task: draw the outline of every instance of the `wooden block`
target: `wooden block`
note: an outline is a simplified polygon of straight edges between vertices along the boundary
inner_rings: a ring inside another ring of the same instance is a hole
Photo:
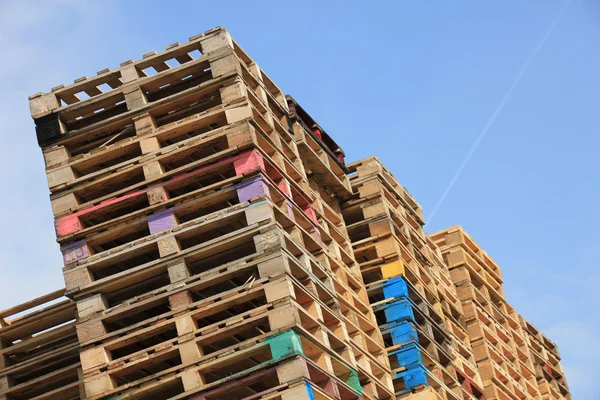
[[[5,355],[0,354],[0,370],[1,370],[10,366],[11,364],[8,358],[9,357],[3,356]]]
[[[196,370],[187,370],[180,374],[185,392],[186,391],[198,388],[204,385],[204,381]]]
[[[178,346],[182,361],[182,363],[184,366],[197,363],[203,355],[196,341],[188,341],[183,343]]]
[[[76,178],[75,174],[70,166],[64,167],[47,173],[47,177],[48,187],[52,188],[65,183],[75,180]]]
[[[264,221],[274,220],[273,210],[269,204],[265,202],[260,202],[262,203],[253,204],[247,209],[245,211],[246,218],[248,225]]]
[[[389,256],[396,255],[398,254],[398,249],[394,240],[390,239],[385,239],[387,240],[379,241],[376,248],[377,257],[382,258]]]
[[[80,357],[83,371],[88,371],[92,369],[98,369],[105,366],[110,362],[110,358],[104,348],[99,346],[84,348],[80,352]]]
[[[168,210],[162,210],[148,217],[148,222],[150,233],[153,234],[167,230],[173,228],[178,225],[179,222],[176,216],[171,210],[167,209]]]
[[[277,367],[277,375],[280,383],[292,382],[302,378],[309,378],[310,374],[306,362],[303,358],[296,358],[284,362]]]
[[[143,170],[145,178],[148,180],[161,176],[164,172],[164,169],[159,161],[153,161],[143,165]]]
[[[78,231],[83,229],[83,226],[77,214],[70,214],[55,220],[55,229],[57,234],[62,236],[70,234]]]
[[[304,245],[303,235],[299,228],[298,229],[295,225],[294,228],[293,226],[289,232],[288,232],[290,236],[295,242],[304,247],[305,243]]]
[[[283,238],[281,234],[278,229],[274,229],[269,231],[262,234],[256,235],[253,239],[255,243],[256,248],[258,252],[262,251],[273,250],[281,247],[283,242]]]
[[[154,118],[148,113],[143,114],[133,118],[135,128],[137,136],[143,136],[153,132],[156,127],[156,122]],[[146,145],[146,150],[149,143],[154,144],[159,142],[156,138],[147,138],[140,141],[142,149],[142,154],[146,154],[151,151],[157,150],[160,146],[160,145],[155,149],[148,151],[144,151],[145,149],[144,145]],[[148,141],[145,144],[144,141]]]
[[[383,235],[390,233],[392,229],[389,219],[385,219],[380,221],[371,223],[369,225],[369,231],[372,236]]]
[[[189,269],[185,263],[183,262],[172,266],[168,268],[168,272],[171,283],[179,282],[184,280],[191,276]]]
[[[300,322],[300,317],[295,307],[289,306],[283,306],[285,307],[280,307],[270,312],[268,317],[271,330],[274,330],[288,328]]]
[[[376,194],[380,194],[381,192],[381,187],[380,183],[376,180],[370,180],[361,184],[359,188],[359,197],[362,198],[367,198]]]
[[[450,275],[452,280],[455,284],[460,283],[466,281],[470,281],[470,275],[468,269],[465,267],[457,267],[459,268],[454,268],[450,270]]]
[[[58,97],[53,93],[40,93],[35,95],[34,95],[29,98],[29,105],[32,118],[36,119],[46,115],[50,113],[54,110],[60,107],[60,103]]]
[[[79,261],[88,257],[94,253],[93,249],[87,244],[85,240],[81,240],[76,242],[75,242],[61,248],[61,251],[63,255],[63,261],[65,265]]]
[[[296,299],[295,298],[295,294],[293,286],[291,282],[286,279],[283,280],[269,283],[265,286],[265,294],[268,302],[272,302],[289,297]]]
[[[331,356],[328,354],[322,354],[315,360],[314,361],[326,371],[330,371],[328,372],[334,371],[333,365],[332,363]]]
[[[304,214],[317,226],[319,225],[319,223],[315,212],[311,205],[308,205],[307,207],[303,209]]]
[[[268,104],[268,97],[267,93],[262,86],[258,86],[255,90],[255,92],[258,98],[261,99],[264,104]]]
[[[47,168],[68,161],[71,155],[69,151],[63,146],[58,146],[44,151],[44,155],[45,163]]]
[[[247,174],[258,171],[265,171],[265,165],[263,157],[261,153],[256,150],[254,150],[241,154],[234,162],[234,167],[237,176]]]
[[[147,190],[147,194],[150,206],[151,205],[152,205],[164,202],[168,200],[169,200],[169,196],[165,189],[161,186],[155,186],[153,187],[152,187]]]
[[[457,251],[453,251],[446,253],[446,258],[447,264],[449,268],[463,264],[467,262],[466,255],[465,253],[462,249]]]
[[[174,254],[180,251],[179,244],[176,238],[172,236],[165,238],[158,241],[158,245],[159,253],[160,257],[165,257],[169,255]]]
[[[134,110],[143,106],[147,104],[147,100],[145,95],[139,87],[130,87],[122,90],[123,92],[128,109],[129,110]]]
[[[299,384],[290,388],[281,394],[281,400],[312,400],[316,399],[312,389],[307,383],[303,382]]]
[[[247,119],[252,117],[252,110],[249,104],[245,104],[234,108],[227,109],[225,112],[227,123],[230,124]]]
[[[248,201],[258,197],[265,196],[271,199],[271,194],[269,188],[263,179],[262,174],[259,174],[259,176],[254,177],[238,184],[236,187],[238,198],[240,202]]]
[[[288,217],[293,221],[295,221],[294,208],[292,202],[286,199],[285,202],[285,210],[287,214]]]
[[[106,298],[101,294],[96,294],[89,297],[82,299],[78,299],[76,305],[77,305],[78,317],[82,319],[88,316],[105,311],[109,307]]]
[[[357,353],[356,361],[358,366],[369,374],[373,374],[373,373],[370,362],[367,358],[363,356],[359,356],[360,354],[361,353]],[[363,344],[356,343],[357,345],[366,348],[365,346],[367,345]]]
[[[476,297],[474,289],[471,284],[467,283],[464,284],[456,286],[457,295],[460,300],[463,301],[474,299]]]
[[[67,194],[56,198],[51,200],[51,205],[54,216],[55,215],[61,214],[67,211],[76,209],[79,203],[76,197],[72,192]]]
[[[78,338],[80,342],[86,342],[93,339],[100,337],[107,334],[106,328],[101,320],[97,319],[89,321],[77,325],[76,328]]]
[[[282,274],[289,271],[289,264],[288,260],[283,257],[279,257],[263,262],[259,263],[257,266],[260,278],[278,275]]]
[[[107,374],[93,376],[84,380],[85,391],[88,397],[92,397],[114,389],[116,385],[112,378]]]
[[[226,86],[220,89],[220,94],[222,103],[232,102],[241,98],[247,98],[247,89],[244,83],[238,77],[234,83]]]
[[[82,287],[94,281],[91,273],[89,272],[87,268],[78,268],[76,269],[66,270],[63,274],[65,283],[65,287],[67,291],[71,291],[77,288]]]
[[[232,132],[227,135],[227,139],[228,147],[234,147],[243,145],[248,144],[256,140],[256,136],[255,128],[249,125],[247,130],[241,131]]]
[[[281,180],[277,182],[277,185],[280,190],[285,194],[291,198],[292,195],[291,188],[290,184],[287,179],[283,178]]]
[[[323,388],[324,392],[331,396],[331,397],[336,399],[341,398],[339,387],[337,382],[333,380],[328,380],[324,387]],[[373,390],[370,392],[375,393],[376,390]]]
[[[361,161],[361,164],[357,167],[357,171],[360,177],[365,176],[370,174],[383,172],[382,171],[381,165],[376,158],[372,157],[365,160]]]
[[[190,334],[194,332],[196,328],[196,324],[190,315],[184,315],[179,317],[175,320],[178,336],[185,336]]]
[[[15,385],[15,380],[10,377],[5,375],[6,376],[0,376],[0,392],[6,390]]]
[[[241,69],[238,61],[234,54],[229,55],[210,61],[211,73],[213,78],[217,78],[223,75],[227,74],[231,74],[232,72],[236,72],[241,75]]]
[[[365,204],[362,208],[363,215],[365,219],[368,219],[376,216],[389,214],[387,208],[384,203],[378,200],[378,201],[367,204]]]
[[[405,266],[403,261],[399,259],[390,263],[385,264],[381,266],[381,270],[383,278],[388,278],[400,276],[405,276]]]
[[[193,302],[190,294],[187,290],[185,291],[181,291],[169,296],[169,303],[171,310],[177,310],[185,307]]]
[[[147,137],[149,138],[144,138],[140,139],[140,145],[142,154],[146,154],[157,151],[160,149],[160,143],[156,137]]]
[[[443,320],[446,318],[445,315],[444,310],[441,304],[441,303],[438,302],[432,305],[434,309]]]
[[[121,76],[123,83],[127,83],[140,78],[139,74],[135,65],[132,61],[122,63],[120,67]]]
[[[445,237],[446,246],[452,246],[460,244],[465,241],[464,240],[463,235],[461,231],[459,230],[455,230],[457,231],[451,232],[446,234]]]
[[[223,29],[219,31],[211,34],[202,39],[201,43],[202,53],[205,54],[214,51],[223,47],[229,47],[232,49],[234,48],[233,41],[230,35],[226,30]]]

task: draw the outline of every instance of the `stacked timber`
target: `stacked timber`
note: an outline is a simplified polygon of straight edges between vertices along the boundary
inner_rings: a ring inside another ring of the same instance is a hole
[[[368,292],[370,302],[375,312],[384,337],[393,374],[395,392],[398,398],[409,397],[417,393],[424,398],[439,399],[480,399],[483,395],[481,383],[464,323],[462,307],[439,250],[423,231],[423,214],[420,206],[385,167],[374,156],[349,165],[354,196],[344,204],[343,213],[354,249]]]
[[[517,313],[504,296],[500,267],[461,227],[457,226],[432,234],[432,238],[441,248],[462,303],[468,330],[480,374],[484,384],[487,399],[570,399],[556,346]]]
[[[560,362],[561,358],[556,344],[548,338],[530,322],[526,320],[523,316],[519,315],[519,320],[525,336],[525,340],[532,359],[537,381],[538,388],[541,395],[541,400],[554,400],[565,399],[570,400],[571,396],[568,387],[563,369]]]
[[[393,399],[390,368],[383,344],[341,215],[339,201],[352,195],[345,169],[329,136],[304,128],[310,117],[305,111],[289,113],[288,103],[292,103],[223,28],[216,28],[183,44],[174,43],[161,53],[147,53],[141,60],[122,63],[119,68],[100,71],[96,77],[77,79],[74,84],[30,97],[30,107],[45,160],[57,237],[63,254],[66,295],[75,302],[83,398],[178,399]]]
[[[23,400],[80,399],[80,386],[81,364],[79,358],[79,348],[75,325],[76,307],[73,301],[64,297],[64,290],[60,290],[0,312],[0,400]]]
[[[29,97],[30,107],[45,164],[57,239],[62,253],[65,288],[0,312],[0,400],[152,399],[193,400],[392,400],[571,399],[556,346],[504,300],[500,268],[461,228],[451,228],[431,236],[425,234],[422,208],[374,156],[346,166],[344,150],[296,99],[284,93],[222,28],[216,28],[141,58]]]

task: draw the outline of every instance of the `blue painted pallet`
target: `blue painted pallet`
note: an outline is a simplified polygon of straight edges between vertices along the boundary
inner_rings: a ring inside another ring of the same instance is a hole
[[[386,299],[394,299],[389,303],[381,305],[387,323],[379,328],[389,334],[394,346],[401,346],[388,354],[390,356],[395,356],[400,367],[406,369],[395,374],[394,379],[401,380],[405,388],[400,393],[406,393],[419,386],[428,385],[427,376],[427,370],[424,365],[419,344],[419,339],[414,311],[416,306],[410,299],[411,286],[403,277],[394,277],[382,284],[383,294]]]
[[[402,394],[410,392],[415,388],[422,386],[429,386],[428,379],[427,380],[428,373],[427,369],[422,366],[418,366],[394,374],[393,380],[401,380],[403,384],[404,389],[398,391],[397,394]]]

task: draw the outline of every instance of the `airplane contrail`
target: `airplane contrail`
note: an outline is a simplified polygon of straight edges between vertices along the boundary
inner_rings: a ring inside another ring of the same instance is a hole
[[[427,225],[433,218],[471,158],[481,142],[495,121],[514,91],[536,56],[556,27],[570,4],[572,0],[567,0],[564,6],[559,12],[550,26],[536,47],[533,51],[504,95],[501,101],[489,119],[459,167],[429,216],[426,222]]]

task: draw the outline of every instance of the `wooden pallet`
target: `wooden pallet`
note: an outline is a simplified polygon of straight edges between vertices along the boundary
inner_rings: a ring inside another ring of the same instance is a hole
[[[201,285],[217,292],[217,298],[223,297],[228,301],[235,301],[237,305],[241,301],[235,296],[230,296],[229,291],[223,292],[218,288],[219,287],[214,285],[214,281],[202,279],[203,275],[199,275],[197,276],[193,276],[191,282],[189,279],[182,288],[170,292],[162,293],[157,293],[156,296],[143,298],[142,301],[135,303],[128,307],[122,308],[124,307],[119,306],[114,309],[100,315],[85,323],[85,329],[82,331],[89,335],[90,333],[90,329],[98,326],[97,324],[98,318],[104,321],[108,320],[114,324],[116,322],[119,315],[124,315],[125,317],[132,318],[133,309],[140,309],[145,312],[148,309],[157,309],[157,306],[161,301],[171,305],[172,310],[170,314],[178,314],[178,309],[174,307],[173,299],[181,301],[182,296],[180,294],[183,290],[189,292],[200,285]],[[124,342],[119,329],[103,337],[95,337],[92,339],[88,339],[91,343],[100,340],[109,340],[108,344],[103,345],[103,352],[116,347],[119,343],[127,343],[132,340],[137,340],[135,335],[130,339],[128,339]],[[158,323],[155,317],[151,317],[148,323],[141,322],[137,322],[135,326],[140,333],[137,335],[145,335],[149,333],[144,329],[157,329],[159,334],[163,334],[164,326],[170,324],[171,328],[170,330],[174,332],[173,325],[178,326],[172,322]],[[240,264],[238,263],[231,266],[231,273],[235,273],[240,275],[240,277],[237,281],[241,283],[243,281],[247,283],[248,279],[244,279],[249,274],[251,270],[247,271],[254,264],[245,262],[242,264],[245,268],[240,270]],[[207,308],[199,303],[197,305],[193,305],[194,309],[198,309],[201,310],[203,315],[212,310],[216,312],[223,308],[227,308],[226,302],[224,306],[218,306],[218,304],[213,302],[212,298],[207,298],[207,301],[211,301],[211,307]],[[256,293],[262,291],[261,280],[257,279],[251,293],[245,295],[250,297],[251,300],[256,303]],[[250,315],[259,314],[261,313],[260,309],[252,308],[248,311]],[[331,293],[329,296],[322,299],[330,303],[336,300]],[[326,287],[322,286],[321,289],[317,291],[322,297],[326,295]],[[223,275],[217,275],[217,279],[233,278],[227,274]],[[298,290],[302,290],[299,281],[291,286]],[[168,317],[169,313],[159,316],[160,320],[167,318],[166,322],[171,320]],[[130,332],[133,326],[129,326],[122,329],[123,333]],[[115,344],[110,344],[110,337],[115,337]],[[116,360],[116,365],[122,365],[122,360]],[[279,265],[280,263],[269,262],[268,265]],[[315,311],[319,306],[311,306],[311,311],[316,307]],[[332,321],[331,319],[327,324],[331,327]],[[79,337],[85,346],[84,338]],[[295,296],[297,299],[300,293],[296,292]],[[193,282],[194,280],[200,280],[195,285]],[[213,272],[207,271],[208,277]],[[375,342],[371,341],[371,346],[375,345]],[[313,286],[317,281],[312,281]],[[93,351],[97,351],[97,345]],[[200,295],[198,294],[192,297],[197,297]],[[341,325],[341,320],[337,323]],[[144,328],[147,324],[149,328]],[[136,355],[133,359],[138,359]],[[137,321],[134,317],[133,322]],[[362,339],[366,338],[363,334]],[[236,289],[231,289],[235,292],[236,292]],[[193,306],[187,306],[188,309]],[[240,318],[237,315],[235,319]],[[99,333],[103,333],[102,329]],[[222,336],[222,332],[218,335]],[[94,357],[91,359],[95,359],[98,357]],[[279,283],[278,287],[282,285]],[[209,328],[210,330],[215,328]],[[356,331],[354,336],[356,336]]]
[[[225,30],[215,29],[203,36],[199,35],[190,38],[190,42],[182,45],[176,44],[169,46],[166,51],[159,54],[154,52],[146,54],[144,58],[137,62],[125,62],[116,70],[102,70],[96,78],[83,78],[76,80],[75,85],[57,87],[50,93],[39,93],[30,97],[30,106],[32,115],[39,127],[49,123],[52,118],[60,120],[57,135],[48,137],[42,143],[55,140],[69,134],[92,131],[101,125],[103,129],[110,125],[114,127],[133,117],[150,108],[168,108],[172,99],[177,97],[181,105],[182,97],[192,95],[197,87],[208,80],[239,74],[251,88],[254,96],[264,102],[264,106],[274,113],[282,115],[288,108],[282,93],[264,73],[243,51],[231,38]],[[204,54],[197,56],[193,52],[200,52]],[[168,64],[179,63],[172,67]],[[168,110],[163,110],[164,116]],[[78,98],[79,93],[84,97]]]
[[[131,230],[123,229],[110,230],[99,233],[86,240],[82,240],[63,246],[67,289],[71,290],[69,275],[76,275],[77,281],[81,274],[77,271],[86,268],[91,272],[95,271],[96,279],[105,277],[120,271],[101,273],[97,270],[112,268],[111,259],[120,260],[138,256],[139,252],[154,252],[153,259],[158,260],[193,247],[203,242],[211,241],[220,236],[229,237],[244,227],[248,229],[262,220],[270,218],[284,220],[290,230],[298,231],[298,240],[304,238],[310,251],[322,250],[322,246],[326,244],[334,245],[331,238],[320,233],[314,224],[303,211],[284,199],[281,203],[285,210],[281,212],[278,207],[269,201],[270,207],[278,212],[276,216],[261,214],[257,208],[244,199],[244,203],[230,205],[226,198],[245,196],[257,196],[268,197],[274,192],[272,183],[262,175],[246,184],[239,185],[231,190],[217,192],[216,196],[208,196],[207,213],[203,215],[203,209],[186,208],[186,204],[153,214],[150,218],[146,217],[137,220],[143,229],[136,231],[135,225],[128,221]],[[204,235],[204,239],[196,243],[191,240],[199,234]],[[218,205],[227,207],[210,213]],[[133,268],[140,265],[133,261],[128,268]],[[178,221],[178,217],[184,214],[189,215],[182,220]],[[140,262],[147,263],[149,259],[141,259]],[[114,240],[115,234],[119,235],[118,240]],[[224,218],[221,224],[217,218]],[[211,204],[210,199],[217,202]]]
[[[0,400],[49,399],[69,400],[83,397],[80,391],[79,380],[80,367],[79,358],[79,346],[75,332],[75,303],[63,297],[64,290],[60,290],[0,312]]]
[[[375,157],[369,157],[348,165],[351,180],[354,191],[359,193],[360,198],[367,198],[369,194],[374,188],[367,185],[362,186],[362,181],[366,181],[370,180],[376,175],[394,196],[396,200],[402,203],[404,209],[409,213],[411,222],[415,228],[424,225],[424,219],[421,207],[405,188],[401,186],[399,182],[387,168]]]
[[[459,225],[430,235],[436,244],[443,249],[448,249],[459,245],[466,253],[463,257],[468,259],[470,265],[478,265],[475,270],[482,271],[481,274],[488,283],[495,287],[500,286],[503,282],[500,268],[498,265]]]
[[[109,375],[103,374],[92,377],[94,380],[87,381],[88,397],[92,399],[115,394],[132,396],[136,399],[144,390],[147,394],[163,389],[164,383],[168,382],[170,378],[178,379],[183,387],[183,392],[194,389],[202,390],[209,384],[222,384],[236,378],[272,365],[284,359],[300,355],[312,360],[327,371],[360,392],[360,388],[357,378],[357,374],[344,360],[327,348],[328,344],[323,344],[313,332],[299,327],[293,329],[271,332],[242,341],[218,351],[201,356],[191,364],[185,362],[146,377],[115,387],[114,381],[106,381],[107,376],[113,378]],[[186,351],[186,357],[191,357],[190,353]],[[97,394],[89,395],[90,391]],[[333,348],[335,343],[330,343]]]
[[[418,258],[409,250],[396,233],[395,226],[388,219],[383,219],[369,225],[369,230],[365,236],[372,232],[377,234],[353,243],[356,257],[360,264],[362,273],[366,283],[377,282],[388,277],[399,276],[405,276],[423,295],[427,296],[429,301],[442,309],[444,315],[455,320],[457,324],[462,325],[462,312],[459,299],[453,296],[453,292],[441,290],[445,288],[431,273],[432,268],[421,263]]]
[[[453,361],[451,337],[445,329],[444,320],[422,296],[409,285],[409,296],[388,297],[383,294],[382,288],[386,283],[374,287],[370,287],[371,303],[378,319],[379,325],[388,348],[398,342],[398,338],[392,339],[391,335],[395,334],[400,327],[411,326],[416,335],[418,344],[428,351],[437,362],[445,366],[449,365]],[[402,315],[394,310],[403,310]]]
[[[82,374],[88,398],[128,394],[129,398],[170,397],[215,383],[215,369],[225,371],[219,381],[250,372],[257,366],[242,365],[238,355],[229,353],[242,342],[241,355],[255,351],[263,370],[282,361],[270,359],[260,338],[283,329],[286,322],[321,347],[312,358],[332,376],[341,376],[349,365],[364,391],[364,399],[394,398],[388,358],[342,215],[339,200],[351,197],[350,185],[338,145],[320,128],[322,135],[312,131],[313,118],[291,98],[286,96],[224,30],[216,29],[190,39],[189,43],[171,45],[163,53],[148,53],[139,61],[122,63],[120,67],[31,97],[30,106],[44,155],[58,240],[63,252],[66,293],[77,302],[76,330],[81,347]],[[316,398],[356,398],[334,382],[320,387],[313,376],[302,377]],[[286,380],[275,391],[263,390],[249,398],[279,398],[292,389]],[[235,332],[239,343],[222,341],[229,332]]]
[[[393,249],[399,246],[391,241],[387,241],[389,248],[384,244],[371,245],[375,242],[384,241],[387,233],[391,231],[401,244],[401,249],[395,250],[400,254],[409,254],[403,258],[417,267],[418,279],[427,282],[431,291],[437,296],[439,304],[443,309],[445,314],[459,320],[462,312],[460,302],[446,266],[441,256],[441,252],[434,242],[425,235],[420,225],[410,215],[414,210],[396,189],[399,185],[392,176],[386,175],[378,166],[378,162],[373,161],[373,168],[368,168],[368,162],[361,168],[361,173],[355,175],[351,181],[356,196],[344,205],[344,217],[349,226],[350,235],[354,242],[365,245],[357,255],[361,261],[363,276],[367,282],[380,280],[385,275],[389,276],[390,272],[379,268],[392,263],[375,261],[393,253]],[[409,266],[408,273],[416,285],[415,274]]]
[[[418,338],[414,343],[423,354],[424,366],[435,372],[435,380],[423,371],[421,380],[429,384],[441,384],[441,395],[447,397],[449,393],[457,398],[482,398],[481,382],[475,366],[469,360],[474,360],[462,314],[462,305],[442,257],[442,252],[430,238],[423,232],[419,218],[420,208],[391,175],[381,167],[376,159],[349,166],[353,173],[351,181],[355,196],[343,205],[343,213],[361,270],[366,282],[371,301],[387,344],[391,367],[398,371],[394,381],[397,393],[401,395],[411,391],[416,381],[405,382],[406,373],[397,369],[404,368],[396,357],[402,346],[393,342],[391,332],[407,323],[390,321],[385,309],[399,306],[399,300],[384,295],[382,289],[388,280],[403,276],[412,284],[411,299],[406,299],[407,306],[413,308],[413,330]],[[460,365],[466,367],[467,375],[452,366],[457,358],[461,357]],[[456,338],[455,331],[462,339]]]
[[[523,352],[529,356],[526,361],[529,361],[533,367],[537,381],[538,389],[544,398],[570,399],[571,396],[561,364],[557,346],[540,332],[535,326],[521,316],[519,316],[520,323],[525,337],[525,348]]]
[[[559,358],[553,357],[551,363],[537,352],[545,350],[539,331],[526,323],[522,319],[504,298],[500,268],[475,242],[461,227],[452,227],[432,235],[432,239],[440,246],[450,269],[451,277],[457,288],[458,297],[463,301],[463,308],[471,342],[488,398],[541,398],[545,397],[540,386],[541,381],[544,390],[553,385],[560,399],[570,396],[560,365]],[[549,353],[553,352],[557,347],[547,339]],[[554,381],[554,385],[544,383]]]
[[[178,195],[170,192],[179,188],[173,183],[184,176],[189,182],[194,176],[202,175],[204,170],[210,169],[213,164],[228,158],[233,159],[246,151],[251,151],[253,147],[263,151],[261,155],[270,161],[269,166],[288,181],[291,186],[301,191],[305,183],[300,173],[289,160],[279,158],[279,164],[274,162],[275,149],[265,144],[259,144],[262,140],[257,136],[260,134],[250,122],[242,121],[216,130],[180,148],[174,144],[170,152],[156,151],[129,161],[121,167],[110,167],[102,172],[103,176],[95,176],[94,180],[82,181],[77,185],[78,180],[70,180],[61,191],[51,197],[55,216],[60,217],[74,213],[82,214],[82,210],[99,212],[106,203],[112,204],[122,197],[142,196],[145,190],[148,194],[146,206],[166,201],[169,195]],[[238,169],[242,168],[242,161],[238,161]],[[255,168],[265,166],[261,164]]]
[[[305,198],[293,191],[289,194],[280,191],[278,183],[284,182],[282,177],[267,168],[265,170],[258,168],[248,171],[243,174],[235,174],[234,166],[254,156],[254,152],[247,152],[211,165],[193,174],[183,175],[162,187],[172,193],[180,193],[184,190],[191,192],[170,198],[166,201],[145,207],[143,201],[138,207],[144,207],[137,210],[129,201],[133,196],[123,196],[119,201],[113,199],[98,210],[93,210],[84,215],[71,215],[57,220],[57,229],[61,234],[58,239],[63,245],[63,251],[71,246],[73,242],[84,240],[92,251],[95,247],[100,251],[111,247],[112,242],[123,244],[145,235],[150,235],[201,216],[220,211],[228,207],[262,196],[284,204],[293,219],[297,213],[305,214],[306,218],[317,229],[318,220],[314,220],[315,216],[309,203]],[[326,235],[326,240],[333,240],[330,236]],[[106,211],[110,207],[113,213]],[[145,193],[139,193],[143,198]],[[65,264],[70,262],[65,258]]]
[[[78,332],[88,335],[93,334],[92,338],[84,338],[80,336],[81,341],[85,346],[86,340],[96,342],[99,340],[106,340],[117,334],[118,341],[121,341],[119,330],[109,333],[105,336],[95,336],[93,332],[103,334],[106,327],[106,323],[102,322],[98,326],[98,318],[102,321],[107,321],[114,324],[119,321],[118,316],[123,315],[129,318],[133,318],[134,323],[137,321],[136,317],[130,317],[134,309],[138,309],[144,312],[148,309],[160,310],[160,302],[173,308],[173,301],[181,301],[182,298],[189,298],[189,296],[183,296],[175,292],[173,293],[169,292],[163,293],[159,291],[156,296],[148,297],[147,295],[143,297],[141,302],[137,301],[128,307],[119,306],[109,312],[105,314],[101,313],[90,320],[85,322],[81,330],[78,328]],[[228,296],[226,292],[221,293],[221,289],[212,285],[212,281],[199,281],[204,285],[210,285],[211,290],[215,290],[218,292],[217,296]],[[191,282],[187,282],[183,289],[179,289],[179,292],[188,292],[195,287]],[[240,274],[246,272],[239,269],[239,264],[234,265],[232,270]],[[132,326],[123,327],[123,333],[131,331]],[[157,326],[154,316],[150,320],[153,326]],[[135,327],[142,326],[146,326],[142,323],[138,322]],[[96,301],[94,307],[86,308],[88,310],[92,309],[99,303]],[[110,348],[112,345],[106,345],[102,348]],[[240,282],[245,279],[246,275],[240,278]],[[259,290],[260,286],[256,286],[254,290]],[[171,313],[177,313],[176,309]],[[250,265],[245,262],[243,265]],[[361,336],[363,339],[367,336]],[[376,343],[372,342],[373,346]],[[325,292],[318,292],[322,294]],[[213,303],[212,307],[215,307]]]
[[[349,198],[352,193],[348,177],[346,175],[347,170],[344,163],[340,162],[337,154],[343,154],[343,150],[337,144],[291,96],[286,96],[290,112],[290,128],[294,135],[300,154],[311,174],[314,174],[316,180],[341,200]],[[313,132],[313,126],[318,126],[319,135]]]
[[[258,399],[288,400],[315,399],[358,400],[362,398],[342,381],[326,372],[322,368],[312,361],[302,357],[298,357],[285,361],[276,366],[252,373],[245,376],[217,386],[211,389],[214,385],[207,385],[208,388],[189,397],[190,400],[216,400],[224,398],[235,398],[251,400]],[[175,398],[185,398],[184,395]]]

